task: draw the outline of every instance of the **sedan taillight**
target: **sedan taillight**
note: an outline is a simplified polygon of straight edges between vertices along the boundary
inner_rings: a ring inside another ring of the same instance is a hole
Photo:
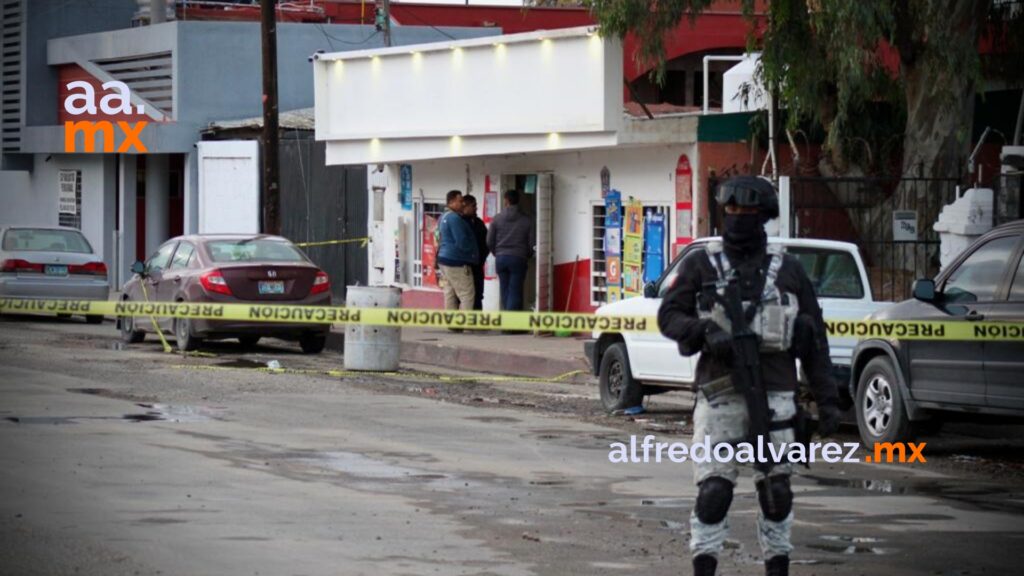
[[[322,271],[318,271],[317,273],[311,289],[311,295],[319,294],[330,290],[330,283],[328,275]]]
[[[44,265],[40,264],[32,263],[22,259],[4,259],[0,265],[0,271],[5,272],[31,272],[42,273],[44,270]]]
[[[81,265],[69,265],[68,270],[69,274],[77,274],[101,276],[107,276],[107,268],[105,263],[97,261],[98,262],[91,262]]]
[[[233,296],[232,292],[225,279],[219,270],[212,270],[205,273],[200,276],[200,283],[207,292]]]

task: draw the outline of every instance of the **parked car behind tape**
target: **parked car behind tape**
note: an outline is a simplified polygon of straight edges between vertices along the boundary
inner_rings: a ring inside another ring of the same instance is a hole
[[[95,252],[85,237],[76,229],[60,227],[0,227],[0,297],[57,300],[107,300],[109,296],[109,285],[106,266],[101,256]],[[86,317],[87,323],[102,323],[103,316],[91,315]]]
[[[122,301],[162,301],[166,302],[331,305],[330,281],[326,273],[313,264],[302,251],[285,238],[265,235],[189,235],[174,238],[161,245],[146,262],[136,262],[133,267],[134,277],[124,285]],[[259,322],[174,318],[159,318],[155,321],[161,330],[174,334],[178,348],[184,351],[196,349],[205,340],[237,338],[243,346],[253,346],[264,336],[298,341],[304,353],[318,353],[323,350],[330,324]],[[118,320],[122,338],[129,343],[139,342],[154,329],[151,319],[126,317]]]

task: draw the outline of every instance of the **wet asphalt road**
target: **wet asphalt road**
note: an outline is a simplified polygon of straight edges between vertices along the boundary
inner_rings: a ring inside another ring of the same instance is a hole
[[[694,493],[689,464],[622,465],[607,462],[608,443],[654,428],[670,442],[684,438],[689,417],[687,398],[658,397],[638,422],[602,415],[593,388],[582,385],[455,380],[420,374],[381,377],[324,373],[341,367],[337,355],[304,356],[293,346],[277,342],[246,352],[230,341],[210,347],[213,356],[187,357],[163,353],[154,339],[123,350],[111,325],[89,326],[73,321],[2,317],[0,321],[0,574],[230,574],[315,575],[324,574],[688,574],[688,515]],[[927,443],[928,464],[911,466],[818,465],[796,477],[795,574],[1018,574],[1024,537],[1024,444],[1018,427],[978,430],[955,427]],[[742,479],[731,512],[732,535],[721,565],[723,574],[762,574],[754,529],[756,502],[749,478]],[[269,373],[253,369],[275,359],[292,373]]]

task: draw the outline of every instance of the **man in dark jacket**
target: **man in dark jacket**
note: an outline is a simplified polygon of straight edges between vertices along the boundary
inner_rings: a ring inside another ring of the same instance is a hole
[[[445,280],[444,292],[446,309],[472,310],[475,295],[473,282],[472,267],[476,265],[479,259],[476,241],[471,228],[462,216],[463,204],[461,192],[453,189],[447,195],[446,199],[448,210],[442,216],[438,225],[439,248],[437,258],[438,263]]]
[[[501,310],[522,311],[524,285],[529,261],[536,243],[535,223],[532,217],[522,213],[519,206],[519,192],[513,189],[505,192],[504,196],[505,206],[504,210],[494,218],[488,231],[487,242],[490,252],[495,255],[497,272],[499,277]]]
[[[736,280],[745,308],[758,314],[745,314],[747,325],[759,334],[761,376],[772,421],[771,431],[765,441],[776,445],[794,442],[795,393],[798,387],[796,359],[800,360],[817,403],[821,435],[829,435],[838,428],[837,386],[833,379],[824,322],[813,288],[799,260],[768,244],[764,224],[778,215],[778,201],[772,184],[751,176],[732,178],[719,186],[717,200],[725,209],[725,232],[722,243],[711,242],[706,250],[691,252],[682,263],[679,276],[665,297],[657,318],[663,335],[676,341],[683,356],[701,353],[697,366],[693,443],[703,443],[708,436],[712,445],[748,440],[749,417],[745,397],[732,387],[733,348],[729,322],[723,308],[706,290],[717,291],[716,280]],[[738,462],[712,462],[694,464],[695,482],[700,489],[691,516],[691,549],[695,576],[714,575],[718,557],[728,533],[727,515],[738,473]],[[754,476],[761,508],[757,522],[767,572],[771,576],[788,576],[793,497],[789,479],[792,465],[784,459],[767,471],[755,469]],[[774,314],[762,313],[769,306],[776,306]],[[791,321],[779,320],[788,314]]]
[[[489,251],[487,243],[487,236],[488,230],[486,224],[477,216],[478,210],[476,197],[466,194],[463,198],[463,216],[473,231],[476,241],[479,258],[478,263],[472,267],[475,293],[473,305],[473,310],[482,310],[482,306],[484,286],[484,268]]]

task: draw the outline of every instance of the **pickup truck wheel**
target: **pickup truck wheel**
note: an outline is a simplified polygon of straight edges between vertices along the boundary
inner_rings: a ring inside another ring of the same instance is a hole
[[[868,362],[858,379],[856,406],[857,423],[861,438],[866,448],[870,450],[876,443],[908,441],[913,438],[913,429],[905,408],[895,371],[891,361],[885,356],[874,358]]]
[[[599,375],[599,387],[602,404],[606,410],[610,412],[642,405],[644,393],[642,385],[632,377],[626,348],[624,343],[614,343],[606,349],[601,360]]]

